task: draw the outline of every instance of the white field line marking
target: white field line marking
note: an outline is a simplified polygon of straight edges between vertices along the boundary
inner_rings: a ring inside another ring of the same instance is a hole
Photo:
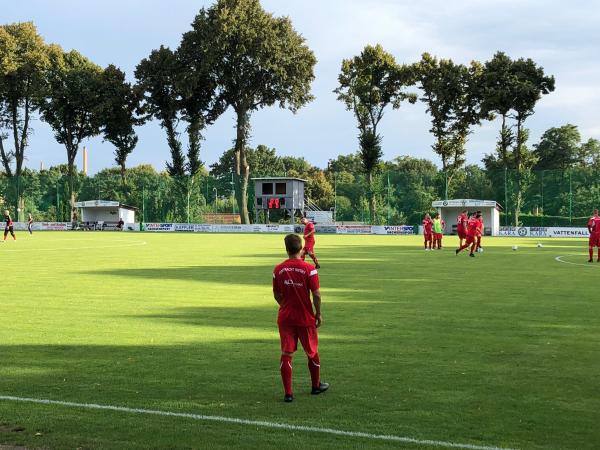
[[[566,261],[560,259],[569,256],[582,256],[582,254],[572,254],[570,255],[563,255],[555,257],[555,260],[562,263],[566,264],[583,266],[590,267],[594,267],[594,265],[592,264],[596,264],[598,263],[578,263]]]
[[[422,445],[427,445],[448,448],[456,448],[474,450],[512,450],[514,449],[491,446],[484,446],[432,440],[420,439],[391,435],[383,435],[360,432],[346,431],[329,428],[296,425],[274,422],[251,420],[219,416],[214,416],[135,408],[87,403],[81,403],[22,397],[0,395],[0,400],[72,407],[78,408],[115,411],[136,414],[144,414],[161,416],[185,418],[194,420],[220,422],[269,428],[320,433],[377,440],[392,441]]]
[[[67,251],[71,250],[94,249],[121,248],[125,247],[129,247],[142,246],[148,244],[145,240],[131,243],[118,245],[96,246],[88,246],[66,247],[40,248],[33,249],[33,248],[10,249],[2,250],[7,252],[11,252],[48,251]],[[126,240],[121,242],[127,242]]]

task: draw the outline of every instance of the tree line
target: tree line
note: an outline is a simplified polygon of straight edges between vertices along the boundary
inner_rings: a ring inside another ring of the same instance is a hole
[[[330,207],[328,189],[339,181],[328,178],[334,167],[353,162],[352,174],[360,174],[371,223],[389,219],[390,205],[384,215],[377,203],[382,198],[381,169],[418,163],[438,172],[434,184],[422,186],[440,196],[465,191],[462,181],[469,168],[465,166],[465,145],[475,126],[498,117],[502,118],[496,148],[482,161],[488,173],[511,170],[511,218],[518,224],[526,193],[533,181],[533,171],[548,164],[572,164],[578,158],[588,161],[594,156],[580,154],[568,156],[562,148],[543,146],[532,151],[527,147],[528,131],[524,125],[542,96],[554,91],[554,79],[531,59],[513,59],[499,51],[488,61],[465,65],[423,53],[421,60],[410,64],[400,64],[379,45],[365,47],[361,54],[343,61],[335,94],[356,119],[358,131],[358,154],[331,160],[328,170],[320,170],[299,159],[279,157],[277,168],[266,164],[268,148],[251,149],[248,144],[253,111],[275,105],[295,112],[313,99],[311,92],[316,57],[287,17],[276,17],[264,10],[258,0],[218,0],[211,6],[200,10],[174,50],[164,46],[152,51],[134,70],[135,83],[128,83],[125,73],[115,66],[99,67],[75,50],[66,51],[56,44],[46,44],[32,22],[0,26],[0,155],[5,176],[20,179],[24,172],[25,153],[35,114],[51,126],[56,140],[66,148],[70,203],[74,203],[78,176],[74,163],[82,141],[98,134],[113,145],[123,191],[127,191],[127,158],[138,142],[135,127],[156,119],[164,131],[171,157],[166,161],[167,175],[172,178],[173,195],[185,197],[206,171],[200,156],[204,130],[230,108],[235,112],[234,144],[210,170],[215,179],[223,178],[225,168],[234,179],[229,181],[243,223],[249,223],[248,201],[250,176],[282,173],[311,175],[309,192],[322,191],[315,197],[322,207]],[[431,119],[432,149],[442,162],[441,173],[429,162],[401,157],[394,162],[381,162],[382,140],[378,127],[387,109],[397,109],[404,103],[423,102]],[[15,187],[16,205],[23,210],[23,191]],[[392,179],[386,189],[401,189]],[[439,177],[444,180],[441,194]]]

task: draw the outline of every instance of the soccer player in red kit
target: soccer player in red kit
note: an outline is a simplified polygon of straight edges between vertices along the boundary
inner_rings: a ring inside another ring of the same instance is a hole
[[[467,239],[466,238],[467,222],[468,221],[467,210],[463,210],[461,213],[457,218],[457,234],[459,238],[459,247],[463,245],[463,240]]]
[[[316,268],[319,269],[320,265],[314,252],[315,238],[315,227],[313,223],[305,217],[301,219],[301,223],[306,226],[305,227],[303,235],[304,235],[304,247],[302,253],[302,260],[304,260],[307,253],[310,256],[314,263]]]
[[[587,226],[590,234],[589,241],[589,258],[588,262],[593,262],[593,248],[595,247],[599,248],[597,262],[600,262],[600,220],[598,208],[593,211],[593,216],[589,220]]]
[[[477,211],[476,214],[479,218],[479,223],[477,236],[476,243],[476,247],[475,251],[477,252],[482,251],[481,243],[482,237],[484,233],[484,227],[483,218],[481,212],[482,211]]]
[[[273,272],[273,295],[279,305],[278,320],[281,348],[280,370],[284,389],[284,402],[290,402],[294,400],[292,385],[292,357],[297,348],[297,343],[299,339],[308,359],[308,366],[311,378],[312,388],[311,395],[317,395],[329,389],[329,383],[320,382],[320,360],[318,350],[318,341],[317,328],[322,325],[321,308],[321,298],[319,280],[317,270],[311,265],[302,260],[302,242],[299,236],[290,233],[284,240],[287,253],[289,258],[276,266]],[[312,292],[312,303],[310,296]]]
[[[424,240],[424,246],[426,251],[432,250],[433,234],[433,222],[429,214],[427,213],[424,218],[423,223],[422,221],[423,226]]]
[[[468,221],[467,224],[466,242],[458,248],[455,252],[457,255],[463,250],[471,246],[469,257],[475,257],[474,253],[476,246],[476,240],[478,232],[480,215],[476,214],[471,216]]]

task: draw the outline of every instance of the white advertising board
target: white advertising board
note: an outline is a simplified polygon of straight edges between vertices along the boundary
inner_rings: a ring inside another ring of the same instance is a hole
[[[579,227],[500,227],[499,232],[499,236],[526,237],[590,237],[587,228]]]

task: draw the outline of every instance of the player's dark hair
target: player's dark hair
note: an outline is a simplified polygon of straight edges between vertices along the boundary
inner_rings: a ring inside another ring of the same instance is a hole
[[[286,250],[289,255],[294,255],[300,252],[302,248],[302,240],[298,235],[294,234],[287,234],[284,239]]]

